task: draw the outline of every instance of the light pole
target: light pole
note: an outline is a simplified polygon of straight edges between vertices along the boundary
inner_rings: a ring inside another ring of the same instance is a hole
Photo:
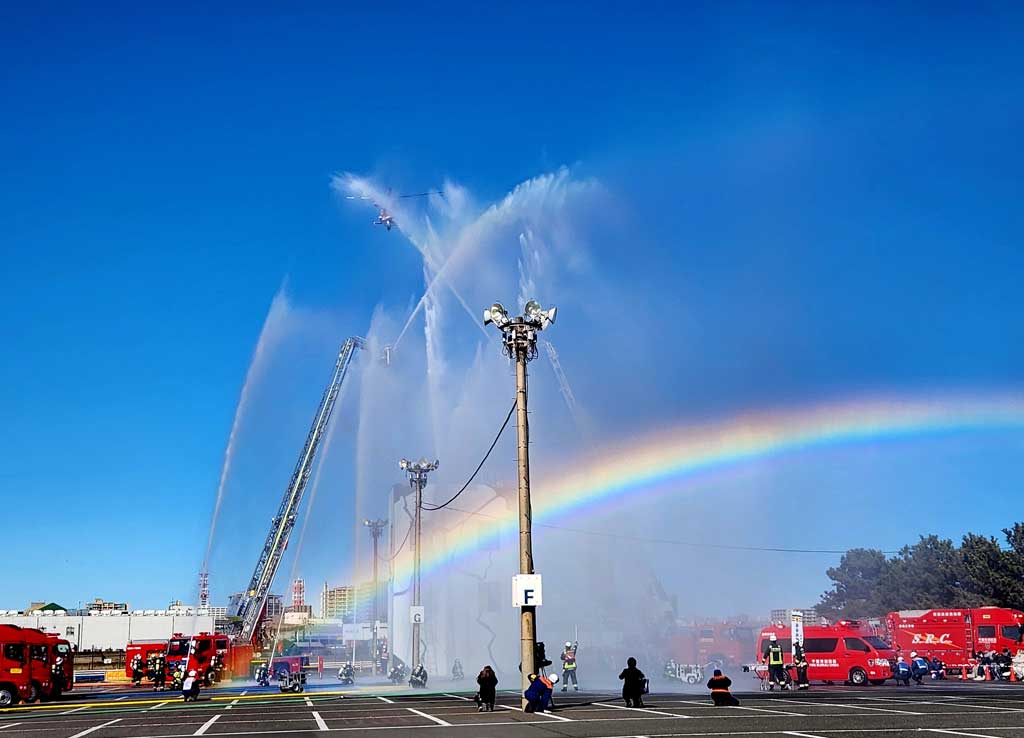
[[[526,303],[523,316],[511,318],[499,302],[484,311],[484,325],[492,323],[502,332],[504,354],[516,361],[516,407],[517,413],[519,518],[520,528],[520,574],[535,574],[532,550],[532,516],[529,473],[529,431],[527,409],[527,362],[537,356],[537,334],[555,321],[556,307],[545,311],[534,299]],[[521,609],[521,685],[524,692],[529,686],[529,674],[535,672],[536,618],[536,606],[524,605]],[[525,697],[522,702],[525,710],[526,704]]]
[[[421,558],[421,528],[422,498],[423,490],[426,485],[428,473],[437,469],[439,465],[438,459],[430,462],[423,458],[415,462],[411,462],[403,458],[400,462],[400,468],[407,473],[412,488],[415,492],[414,547],[413,607],[421,607],[421,589],[420,580]],[[412,621],[412,643],[410,668],[413,669],[420,664],[421,653],[420,648],[421,644],[420,635],[421,618],[417,616]]]
[[[378,661],[378,655],[377,651],[378,645],[377,628],[380,594],[378,576],[378,546],[380,537],[388,521],[381,519],[373,520],[365,519],[364,524],[370,531],[373,542],[373,591],[372,614],[373,619],[372,626],[372,649],[373,673],[376,674]]]

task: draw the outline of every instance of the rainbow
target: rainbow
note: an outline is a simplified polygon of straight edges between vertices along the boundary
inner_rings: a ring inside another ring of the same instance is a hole
[[[909,398],[882,397],[864,398],[792,410],[756,412],[718,422],[668,429],[578,460],[562,473],[533,479],[534,524],[550,524],[585,511],[600,509],[623,499],[682,492],[700,478],[762,461],[829,448],[994,431],[1024,431],[1024,393],[949,395]],[[422,575],[493,545],[500,536],[516,536],[518,518],[514,510],[506,517],[487,521],[483,534],[477,529],[449,540],[441,550],[423,550]],[[411,557],[401,557],[395,564],[396,583],[407,581],[412,569]]]

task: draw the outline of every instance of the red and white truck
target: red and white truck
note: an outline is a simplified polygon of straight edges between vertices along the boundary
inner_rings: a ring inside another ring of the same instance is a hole
[[[1020,649],[1024,612],[1008,608],[983,607],[970,609],[953,608],[889,612],[885,619],[889,639],[894,649],[906,658],[915,651],[921,656],[930,660],[937,655],[946,668],[955,671],[972,667],[975,653],[1009,649],[1013,655]]]

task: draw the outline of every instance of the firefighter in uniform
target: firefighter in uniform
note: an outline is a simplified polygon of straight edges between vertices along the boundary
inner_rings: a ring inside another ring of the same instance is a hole
[[[784,655],[781,647],[775,634],[771,634],[768,647],[765,654],[765,660],[768,666],[769,689],[774,689],[775,686],[782,688],[785,682],[784,669]]]
[[[162,691],[165,689],[166,679],[166,666],[164,657],[158,655],[153,661],[153,673],[154,691]]]
[[[807,675],[808,663],[802,643],[798,643],[794,645],[794,664],[797,676],[797,687],[800,691],[809,689],[809,681]]]
[[[131,662],[132,682],[136,687],[140,686],[144,675],[143,671],[142,656],[136,653]]]
[[[578,647],[578,643],[574,644],[566,641],[564,650],[560,657],[562,664],[562,687],[561,691],[566,692],[568,688],[569,681],[571,680],[573,684],[574,690],[578,692],[577,667],[576,656]]]
[[[51,668],[51,678],[55,691],[58,695],[66,689],[66,682],[63,664],[64,660],[62,656],[58,656]]]

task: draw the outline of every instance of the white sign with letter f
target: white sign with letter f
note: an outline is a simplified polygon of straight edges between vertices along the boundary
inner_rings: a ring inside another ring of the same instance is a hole
[[[513,576],[513,607],[540,606],[543,604],[541,575],[537,574],[528,575],[522,574]]]

